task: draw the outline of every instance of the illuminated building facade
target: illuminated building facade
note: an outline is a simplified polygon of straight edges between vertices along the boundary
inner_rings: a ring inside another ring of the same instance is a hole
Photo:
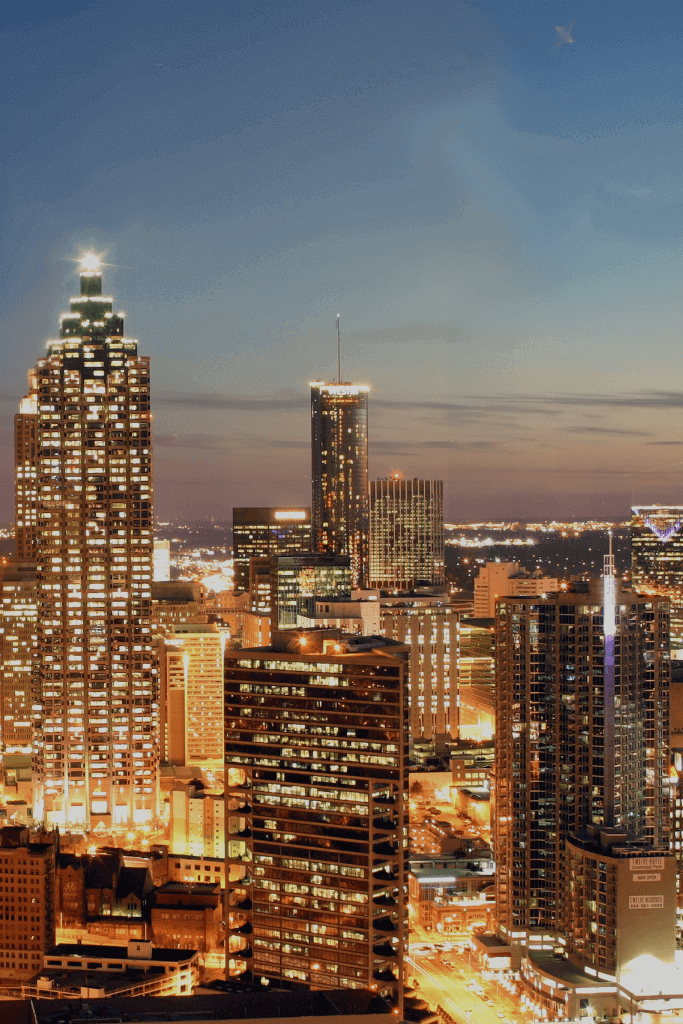
[[[171,542],[168,540],[154,540],[153,549],[153,578],[154,582],[168,582],[171,578]]]
[[[311,552],[311,521],[310,508],[297,507],[255,508],[233,508],[233,551],[236,592],[249,590],[249,559],[294,552]]]
[[[487,562],[479,571],[474,581],[474,616],[481,618],[495,618],[496,601],[502,596],[535,596],[558,591],[558,579],[546,577],[539,568],[532,572],[522,567],[516,562]]]
[[[382,633],[393,640],[410,645],[409,673],[410,741],[442,737],[456,738],[458,734],[457,703],[458,614],[446,607],[426,607],[419,605],[403,607],[382,608]]]
[[[566,889],[565,848],[569,834],[585,826],[615,830],[654,848],[669,845],[669,785],[667,755],[669,731],[669,699],[668,602],[634,593],[613,576],[613,568],[601,579],[576,582],[570,591],[539,597],[502,598],[498,603],[496,647],[495,846],[498,928],[509,941],[542,942],[542,935],[562,933]]]
[[[445,581],[445,558],[443,512],[443,481],[404,480],[398,473],[386,479],[370,481],[370,586],[390,590],[411,590],[418,585],[442,585]]]
[[[162,761],[171,765],[186,765],[203,766],[212,770],[223,767],[223,658],[228,630],[221,629],[215,624],[185,624],[173,625],[164,636],[158,638],[160,686],[161,750]]]
[[[314,382],[311,387],[312,441],[312,527],[313,549],[319,552],[350,556],[353,587],[366,586],[368,576],[369,526],[368,450],[368,386]]]
[[[290,633],[278,634],[270,649],[230,651],[226,653],[225,692],[226,716],[227,976],[309,984],[316,988],[375,989],[402,1010],[403,958],[407,954],[408,728],[406,647],[381,637],[343,638],[339,631],[315,631],[302,635],[299,651],[289,651]]]
[[[326,599],[337,601],[349,600],[351,596],[352,572],[349,557],[308,552],[294,555],[278,555],[267,558],[251,559],[250,564],[250,587],[252,612],[270,616],[273,629],[284,629],[302,626],[305,619],[316,617],[316,602]]]
[[[660,505],[632,507],[631,528],[631,576],[633,588],[640,592],[668,598],[671,606],[671,647],[677,649],[683,648],[683,505],[660,506]]]
[[[181,785],[180,789],[173,790],[170,795],[170,846],[171,854],[184,854],[196,857],[204,857],[225,860],[225,801],[223,796],[194,791],[191,787]]]
[[[37,642],[38,590],[36,562],[21,563],[16,559],[0,567],[0,693],[2,712],[0,731],[4,752],[30,751],[33,739],[32,728],[32,678],[34,654]]]
[[[35,559],[36,555],[38,513],[37,450],[38,411],[37,406],[37,387],[34,373],[29,373],[30,393],[20,402],[20,411],[15,416],[15,546],[17,558]]]
[[[485,618],[461,618],[459,624],[458,671],[457,691],[458,695],[458,734],[461,739],[480,741],[491,739],[495,733],[495,619]]]
[[[14,981],[27,979],[38,973],[43,965],[43,955],[53,948],[55,943],[55,920],[56,832],[42,836],[43,841],[32,842],[29,829],[18,826],[6,826],[0,830],[0,870],[4,883],[0,891],[0,978]]]
[[[157,814],[157,686],[150,632],[152,560],[152,457],[151,453],[149,359],[137,354],[137,342],[123,338],[123,318],[112,312],[112,298],[103,297],[100,263],[90,256],[82,263],[80,296],[71,300],[71,311],[61,317],[60,341],[49,341],[47,354],[30,374],[31,392],[26,400],[36,408],[37,554],[39,607],[34,730],[35,813],[38,820],[89,829],[101,822],[107,827],[151,820]]]

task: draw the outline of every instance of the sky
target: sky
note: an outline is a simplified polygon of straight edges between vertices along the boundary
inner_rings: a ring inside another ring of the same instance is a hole
[[[309,381],[336,376],[336,314],[341,314],[343,379],[370,385],[370,476],[377,479],[392,471],[445,481],[446,519],[627,517],[631,503],[683,502],[683,376],[679,355],[683,318],[683,6],[666,2],[462,0],[278,0],[274,3],[219,0],[36,0],[4,9],[0,33],[2,176],[0,383],[0,523],[13,519],[12,422],[30,368],[42,354],[78,286],[76,258],[88,249],[104,256],[106,291],[126,313],[126,332],[152,360],[156,510],[159,520],[231,519],[232,506],[310,503]]]

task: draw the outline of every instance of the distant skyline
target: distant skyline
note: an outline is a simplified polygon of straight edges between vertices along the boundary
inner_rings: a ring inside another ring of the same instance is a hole
[[[309,380],[336,378],[336,314],[341,313],[343,378],[369,385],[370,479],[401,469],[407,477],[443,479],[446,519],[627,517],[631,504],[683,503],[683,394],[678,352],[683,331],[682,12],[671,4],[464,2],[221,2],[41,0],[3,13],[1,28],[4,154],[0,427],[0,522],[13,519],[13,421],[29,370],[58,330],[58,318],[77,289],[77,257],[88,248],[104,254],[106,291],[126,313],[127,332],[152,359],[157,518],[229,519],[233,506],[311,503]]]

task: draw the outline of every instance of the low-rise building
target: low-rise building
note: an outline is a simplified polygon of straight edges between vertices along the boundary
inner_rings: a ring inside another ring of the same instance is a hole
[[[59,944],[44,955],[43,969],[21,987],[23,998],[50,999],[102,999],[114,996],[190,995],[198,979],[199,957],[197,950],[156,948],[149,941],[131,941],[125,946],[90,944]]]
[[[224,938],[222,904],[220,883],[200,883],[168,882],[155,893],[155,904],[151,916],[154,941],[161,946],[176,948],[189,944],[203,954],[217,948]]]

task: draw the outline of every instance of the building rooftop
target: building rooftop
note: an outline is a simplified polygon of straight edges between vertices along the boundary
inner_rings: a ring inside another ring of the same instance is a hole
[[[391,1015],[391,1008],[376,994],[365,990],[343,991],[266,991],[238,993],[219,993],[207,995],[124,998],[109,998],[105,1001],[70,1001],[34,1000],[32,1004],[35,1024],[69,1024],[73,1021],[87,1021],[91,1024],[106,1024],[117,1021],[133,1024],[149,1022],[184,1021],[192,1022],[206,1020],[227,1022],[232,1021],[314,1018],[318,1021],[347,1016]]]
[[[153,948],[150,957],[130,957],[126,946],[100,944],[82,944],[62,943],[57,945],[44,955],[47,957],[68,957],[89,959],[134,960],[144,961],[148,959],[157,962],[183,962],[192,959],[196,954],[196,950],[165,948]],[[100,971],[96,975],[100,977]]]

